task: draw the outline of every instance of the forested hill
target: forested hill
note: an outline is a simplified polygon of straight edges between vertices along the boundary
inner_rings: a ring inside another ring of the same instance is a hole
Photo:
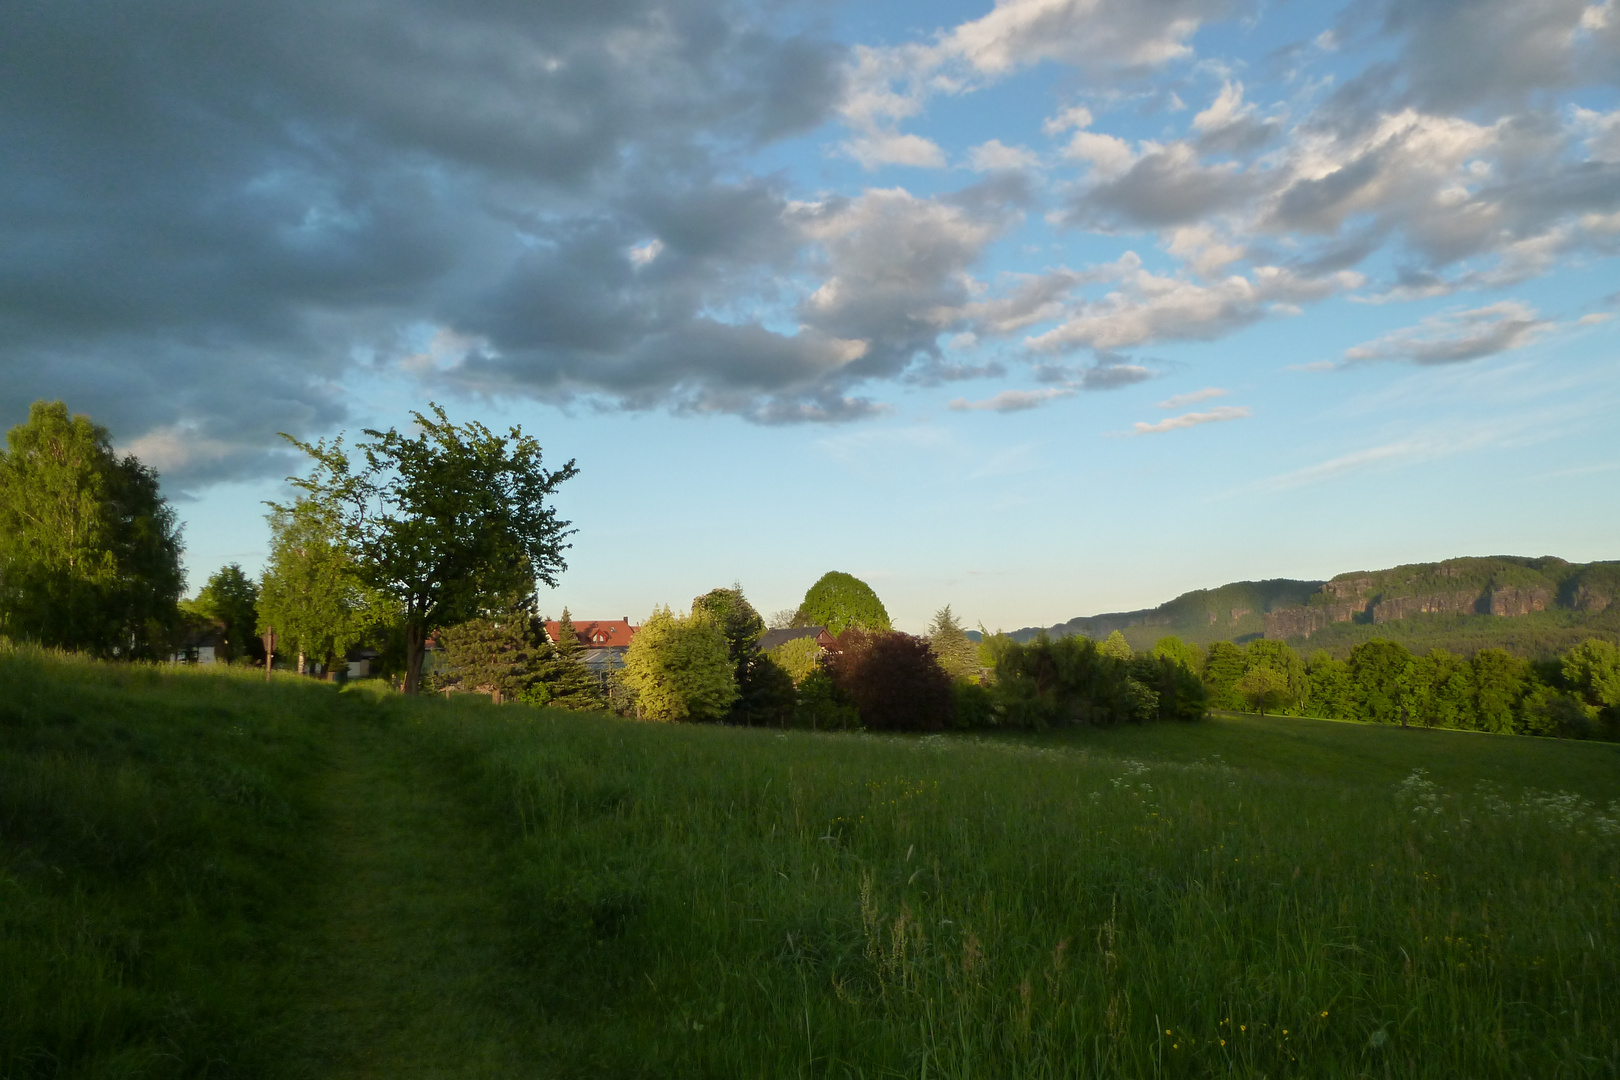
[[[1571,563],[1554,557],[1499,556],[1462,558],[1341,574],[1326,582],[1279,579],[1236,583],[1187,593],[1155,608],[1077,618],[1045,629],[1054,636],[1079,634],[1098,640],[1119,629],[1134,648],[1145,648],[1169,634],[1197,644],[1268,637],[1339,653],[1374,635],[1403,641],[1420,650],[1439,645],[1468,653],[1485,646],[1501,646],[1526,656],[1549,654],[1594,634],[1612,637],[1620,633],[1620,562]],[[1030,627],[1012,633],[1016,640],[1028,640],[1044,628]]]

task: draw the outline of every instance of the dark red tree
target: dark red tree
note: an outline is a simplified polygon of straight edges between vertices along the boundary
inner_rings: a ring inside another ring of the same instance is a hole
[[[854,702],[865,727],[877,730],[941,730],[954,710],[950,677],[939,664],[925,639],[894,631],[870,633],[851,628],[838,637],[838,650],[826,659],[826,666],[837,686]]]

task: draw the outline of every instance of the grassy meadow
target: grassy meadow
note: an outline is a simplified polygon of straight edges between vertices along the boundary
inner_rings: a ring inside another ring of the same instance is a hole
[[[298,680],[112,667],[12,651],[0,665],[0,1076],[957,1077],[1131,1076],[1614,1077],[1620,1061],[1620,746],[1257,717],[1012,737],[878,737],[649,724],[461,700],[412,700]]]

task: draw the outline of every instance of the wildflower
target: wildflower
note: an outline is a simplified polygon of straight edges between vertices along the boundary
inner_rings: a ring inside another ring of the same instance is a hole
[[[1323,1010],[1320,1014],[1321,1018],[1326,1018],[1329,1014],[1327,1010]]]

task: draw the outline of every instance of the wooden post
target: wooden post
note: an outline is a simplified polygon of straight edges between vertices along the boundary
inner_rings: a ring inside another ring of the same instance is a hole
[[[266,655],[265,668],[265,676],[267,683],[270,679],[271,667],[276,645],[276,635],[274,627],[267,627],[262,639]]]

